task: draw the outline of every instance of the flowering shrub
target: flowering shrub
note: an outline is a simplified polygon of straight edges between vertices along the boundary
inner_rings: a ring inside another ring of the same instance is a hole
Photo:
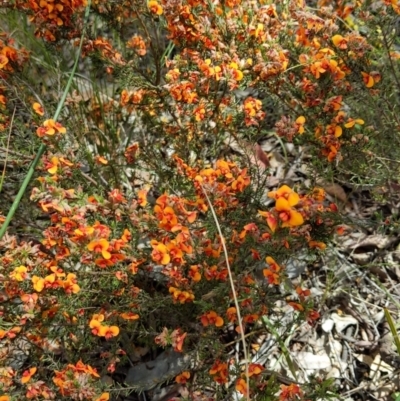
[[[316,258],[330,243],[342,220],[338,205],[328,198],[322,185],[294,186],[282,181],[274,191],[268,191],[268,158],[258,143],[269,133],[267,98],[278,100],[274,128],[279,139],[302,147],[310,156],[309,167],[315,176],[329,177],[336,171],[345,171],[355,182],[365,176],[378,188],[394,178],[379,172],[378,165],[392,166],[397,154],[387,140],[399,141],[399,41],[392,26],[400,13],[398,1],[308,2],[304,0],[270,1],[135,0],[129,1],[10,1],[5,13],[28,22],[34,42],[47,47],[61,67],[62,54],[54,55],[53,50],[74,51],[82,35],[82,59],[86,67],[102,84],[115,83],[119,90],[107,95],[78,79],[59,118],[50,118],[60,96],[52,87],[42,91],[38,82],[22,85],[29,77],[29,65],[35,66],[35,48],[12,47],[13,41],[5,31],[0,38],[0,76],[4,82],[14,82],[23,102],[11,104],[12,87],[0,86],[1,134],[23,126],[46,147],[30,190],[30,207],[38,217],[27,239],[15,225],[1,238],[0,305],[0,400],[44,399],[109,400],[115,390],[128,393],[114,371],[127,369],[134,356],[133,347],[152,348],[159,354],[164,346],[193,359],[173,380],[188,387],[190,400],[205,399],[207,385],[214,390],[214,399],[223,399],[233,392],[257,400],[263,394],[279,401],[318,398],[320,385],[303,387],[295,382],[283,384],[268,375],[264,365],[248,359],[246,370],[230,355],[231,342],[260,330],[268,331],[262,318],[275,315],[278,301],[292,307],[296,321],[315,326],[321,316],[309,290],[296,283],[287,298],[288,277],[286,265],[302,251]],[[230,139],[243,146],[243,153],[227,155],[226,148]],[[3,223],[9,206],[2,202]],[[114,378],[114,386],[107,387],[106,377]],[[82,15],[90,7],[89,23]],[[56,79],[64,84],[65,77],[60,73]],[[19,38],[23,45],[30,32]],[[12,108],[19,109],[11,122]]]

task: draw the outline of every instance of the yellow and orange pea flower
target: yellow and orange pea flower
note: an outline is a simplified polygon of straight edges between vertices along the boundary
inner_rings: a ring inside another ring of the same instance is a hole
[[[109,246],[109,242],[105,239],[98,239],[91,241],[87,246],[87,247],[89,251],[93,251],[97,253],[101,253],[103,258],[107,260],[111,258],[111,254],[108,250]]]
[[[24,281],[28,276],[28,271],[26,267],[22,265],[20,266],[15,268],[9,275],[9,277],[17,281]]]
[[[258,211],[258,212],[261,216],[265,217],[269,228],[270,228],[272,232],[275,232],[278,225],[278,222],[276,218],[272,213],[263,211]]]
[[[314,248],[316,248],[322,250],[326,249],[327,245],[323,242],[311,240],[308,242],[308,246],[313,249]]]
[[[217,360],[212,367],[209,372],[209,374],[213,376],[213,378],[216,382],[220,384],[227,383],[229,374],[228,369],[228,364],[224,362]]]
[[[261,364],[251,363],[250,365],[249,363],[248,371],[249,377],[254,376],[256,376],[260,374],[264,369],[264,368]]]
[[[98,155],[96,156],[95,157],[95,161],[97,164],[106,165],[108,164],[108,160],[105,157]]]
[[[185,384],[190,378],[190,372],[186,371],[184,371],[175,378],[175,382],[182,384]]]
[[[297,127],[298,131],[299,134],[303,134],[305,130],[304,127],[305,121],[306,123],[306,118],[304,116],[300,116],[296,119],[295,123],[297,124],[298,128]]]
[[[293,206],[297,205],[300,200],[300,198],[298,194],[292,190],[289,186],[285,185],[283,185],[277,190],[268,192],[268,197],[277,200],[280,198],[283,198],[287,200],[289,204],[289,206]]]
[[[149,8],[152,13],[158,15],[162,15],[163,13],[163,9],[161,5],[156,1],[154,0],[152,0],[148,2],[148,6]]]
[[[99,329],[98,336],[104,337],[107,339],[118,336],[120,330],[119,329],[117,326],[101,326]]]
[[[216,325],[214,326],[219,327],[223,326],[224,322],[224,320],[214,311],[210,311],[201,316],[200,320],[203,325],[203,326]]]
[[[361,72],[362,77],[363,81],[367,88],[371,88],[382,79],[379,73],[373,73]]]
[[[24,371],[22,374],[21,381],[22,384],[24,384],[30,381],[31,377],[36,373],[37,369],[36,367],[33,367],[29,369]]]
[[[344,37],[341,35],[337,34],[332,37],[332,41],[335,46],[343,50],[348,48],[347,47],[348,39]]]
[[[236,382],[236,383],[235,387],[237,391],[244,395],[248,393],[248,389],[246,381],[244,378],[239,378]]]
[[[302,225],[304,222],[303,215],[302,217],[301,213],[291,207],[289,201],[283,198],[279,198],[276,202],[275,208],[278,213],[279,217],[282,222],[281,227],[294,227]]]
[[[102,393],[99,398],[98,398],[94,401],[109,401],[110,397],[110,394],[107,392],[103,393]]]
[[[163,265],[166,265],[170,263],[171,259],[170,254],[169,256],[168,248],[162,243],[157,242],[159,241],[153,240],[151,242],[151,246],[153,247],[152,256],[153,261],[154,261]]]
[[[80,288],[78,284],[77,283],[76,275],[72,273],[68,273],[68,274],[65,281],[62,281],[60,282],[66,293],[69,294],[73,293],[74,294],[78,293],[80,290]]]
[[[138,314],[131,312],[124,312],[126,313],[121,313],[120,316],[122,318],[125,320],[135,320],[139,319],[140,316]]]
[[[364,120],[360,119],[353,119],[351,118],[343,125],[347,128],[351,128],[355,126],[356,124],[361,125],[363,125],[365,123]]]
[[[41,104],[36,102],[34,103],[33,103],[32,107],[36,114],[40,115],[41,116],[45,115],[44,114],[44,110]]]
[[[52,119],[50,119],[44,121],[43,125],[37,128],[36,132],[39,137],[49,136],[53,136],[56,134],[65,134],[66,132],[66,128],[61,125],[60,123],[56,122]]]

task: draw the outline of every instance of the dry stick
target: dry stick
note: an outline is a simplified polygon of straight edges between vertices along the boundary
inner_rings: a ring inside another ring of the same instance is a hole
[[[246,397],[247,401],[250,401],[249,392],[249,366],[248,355],[246,347],[246,344],[240,311],[240,310],[237,298],[231,270],[228,257],[228,253],[226,248],[225,241],[218,219],[212,204],[203,186],[199,183],[200,186],[205,196],[213,216],[221,241],[224,252],[225,259],[229,276],[229,281],[230,283],[236,309],[239,324],[241,337],[243,348],[245,360],[246,386]]]
[[[30,166],[27,174],[9,211],[0,229],[0,239],[3,237],[8,227],[31,180],[37,165],[46,148],[45,143],[42,143],[38,150],[36,155]],[[71,74],[61,98],[58,104],[53,120],[57,121],[69,91],[73,79],[78,66],[85,33],[90,12],[91,0],[89,0],[85,10],[84,21],[84,25],[80,41],[77,55]]]
[[[9,134],[8,134],[6,151],[5,155],[4,166],[2,174],[0,181],[0,193],[2,190],[3,184],[7,166],[8,155],[9,151],[9,147],[11,135],[14,119],[16,108],[14,108],[10,124]]]

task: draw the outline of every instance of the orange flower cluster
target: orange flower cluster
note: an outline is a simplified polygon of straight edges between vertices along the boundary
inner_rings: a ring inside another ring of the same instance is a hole
[[[276,191],[272,191],[268,193],[268,197],[275,199],[276,201],[275,209],[271,212],[258,211],[261,216],[266,217],[267,223],[272,232],[276,231],[278,225],[283,228],[287,227],[290,228],[302,225],[304,221],[302,214],[293,207],[299,203],[300,199],[299,195],[287,186],[284,185]]]
[[[48,41],[55,41],[57,37],[61,32],[61,27],[72,27],[72,18],[74,14],[80,12],[87,4],[87,0],[30,0],[28,1],[17,1],[17,7],[22,10],[27,11],[30,15],[30,21],[34,23],[37,27],[35,33],[36,37],[42,37]]]
[[[266,278],[269,284],[278,285],[280,284],[280,273],[282,269],[275,261],[274,259],[268,256],[267,258],[266,256],[266,263],[270,266],[266,269],[263,269],[263,274]]]
[[[259,211],[260,215],[266,218],[266,223],[273,234],[282,228],[288,228],[298,236],[302,236],[307,242],[310,248],[325,249],[326,245],[325,243],[313,239],[313,231],[319,226],[325,226],[326,233],[332,232],[334,224],[330,218],[322,218],[323,214],[336,213],[338,209],[334,203],[324,206],[325,192],[322,188],[314,188],[310,194],[300,196],[285,184],[277,190],[269,192],[268,196],[276,200],[275,207],[269,211]],[[271,235],[265,232],[261,237],[257,226],[250,228],[243,230],[238,239],[239,243],[243,241],[245,237],[249,232],[256,238],[270,239]],[[290,244],[284,240],[283,245],[288,248]],[[276,276],[270,275],[272,281],[275,281]],[[256,259],[260,257],[255,254]]]
[[[52,180],[54,181],[58,179],[58,176],[55,174],[59,171],[64,175],[69,176],[71,175],[70,171],[70,167],[74,167],[74,164],[67,159],[63,157],[52,156],[50,160],[49,159],[45,157],[43,161],[44,167],[44,168],[49,174],[53,175]]]
[[[131,236],[128,230],[125,230],[120,239],[107,240],[110,234],[109,227],[98,222],[97,222],[92,226],[86,226],[82,225],[77,228],[68,230],[72,234],[70,239],[77,244],[81,245],[87,243],[86,248],[91,253],[90,256],[86,254],[82,256],[82,262],[89,263],[95,255],[100,255],[94,261],[97,266],[104,268],[112,266],[126,258],[124,254],[120,251],[127,246]],[[71,223],[71,228],[78,225],[74,221],[68,219],[62,223]]]
[[[210,194],[214,197],[214,207],[218,213],[237,206],[238,202],[236,194],[243,192],[250,184],[250,178],[247,173],[247,169],[239,169],[235,163],[223,160],[217,160],[215,168],[209,168],[201,170],[191,167],[185,163],[180,158],[175,156],[174,158],[178,166],[178,171],[187,176],[194,184],[197,195],[194,205],[202,212],[206,212],[208,209],[202,187]]]
[[[259,125],[258,121],[262,121],[265,117],[265,113],[261,109],[262,107],[262,103],[259,99],[255,99],[251,97],[247,97],[249,98],[246,98],[243,105],[245,116],[245,122],[246,126],[255,125]]]
[[[216,327],[220,327],[223,326],[224,322],[223,318],[220,316],[214,311],[210,311],[202,315],[200,319],[203,326],[207,326],[211,325]]]
[[[195,297],[192,291],[190,289],[189,291],[181,290],[170,285],[169,289],[169,293],[171,293],[174,302],[178,302],[182,304],[185,303],[191,302],[193,301]]]
[[[28,52],[24,49],[17,49],[13,47],[14,41],[8,38],[2,33],[0,33],[0,72],[0,77],[4,78],[6,77],[5,73],[14,73],[16,68],[20,68],[25,62],[28,58]],[[5,37],[3,40],[1,37]]]
[[[229,375],[228,368],[228,364],[219,360],[216,360],[209,372],[210,375],[212,376],[213,380],[220,384],[223,384],[228,382]]]
[[[102,37],[98,37],[97,39],[93,40],[85,40],[82,50],[82,55],[85,56],[95,52],[100,54],[104,59],[118,65],[125,65],[126,61],[122,58],[122,54],[119,51],[115,50],[111,42],[107,39]]]
[[[248,374],[249,378],[252,378],[252,383],[253,381],[255,385],[259,380],[259,376],[265,368],[262,365],[254,363],[250,363],[248,367]],[[237,379],[236,384],[236,390],[245,396],[248,392],[247,383],[246,381],[245,374],[242,374],[242,377]]]
[[[142,37],[142,36],[139,35],[135,35],[131,37],[127,43],[127,47],[132,49],[140,56],[145,56],[147,52],[147,48],[146,43]]]
[[[65,274],[62,270],[56,266],[51,266],[50,269],[53,273],[43,278],[35,275],[33,275],[31,279],[33,286],[34,290],[40,293],[45,289],[54,289],[63,288],[66,294],[75,294],[79,292],[80,288],[77,282],[76,275],[72,273]],[[65,276],[65,280],[61,279]]]
[[[280,390],[279,401],[291,401],[298,400],[303,394],[303,392],[298,384],[293,383],[289,385],[281,385]]]
[[[60,393],[63,397],[67,397],[73,400],[93,400],[97,392],[94,386],[94,380],[100,377],[96,370],[89,365],[85,365],[82,361],[78,361],[75,365],[69,363],[66,368],[61,371],[55,371],[55,375],[53,379],[54,384],[58,387]]]
[[[104,320],[104,314],[94,314],[89,324],[89,326],[92,330],[92,334],[96,335],[100,337],[105,337],[107,340],[113,337],[114,337],[118,336],[119,332],[119,328],[116,326],[111,326],[103,325],[102,323]]]

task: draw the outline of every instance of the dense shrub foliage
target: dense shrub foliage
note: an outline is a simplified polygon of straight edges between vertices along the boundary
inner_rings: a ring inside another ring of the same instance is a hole
[[[143,382],[122,378],[122,372],[140,358],[141,349],[159,356],[163,348],[178,352],[182,369],[157,376],[155,386],[170,380],[186,384],[185,398],[193,400],[238,398],[294,400],[327,397],[329,382],[285,383],[250,357],[251,335],[278,327],[280,314],[291,309],[291,325],[318,325],[321,305],[316,304],[309,290],[287,275],[286,265],[301,254],[314,261],[343,229],[342,205],[327,197],[323,185],[339,175],[358,185],[367,185],[380,200],[391,194],[398,178],[400,116],[399,27],[400,3],[396,0],[320,1],[216,0],[95,0],[16,0],[2,3],[0,47],[0,126],[2,141],[2,228],[13,198],[39,148],[38,164],[22,202],[1,242],[0,295],[0,400],[107,400],[152,388]],[[265,189],[270,181],[268,156],[260,144],[271,136],[301,149],[310,179],[308,185],[294,187],[288,182],[275,182],[276,190]],[[62,97],[75,59],[80,60],[65,102]],[[241,152],[228,152],[232,142]],[[239,360],[231,355],[237,345]]]

